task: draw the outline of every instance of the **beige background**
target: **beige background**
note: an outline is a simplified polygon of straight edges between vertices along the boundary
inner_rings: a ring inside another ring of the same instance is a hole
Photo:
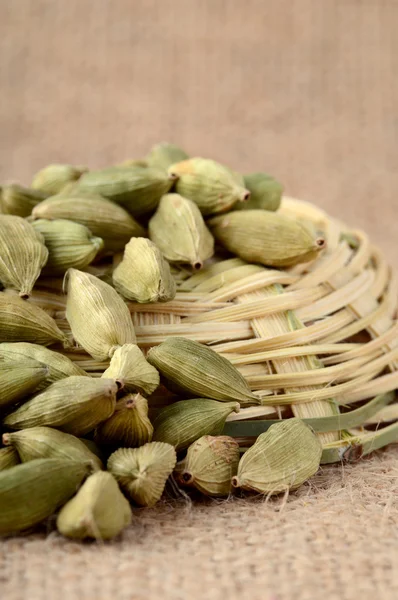
[[[396,265],[396,198],[398,190],[398,1],[391,0],[0,0],[0,179],[28,182],[35,171],[52,160],[96,166],[144,155],[152,143],[163,140],[176,141],[192,154],[214,157],[241,171],[264,169],[282,180],[288,193],[313,201],[352,225],[365,228]],[[260,600],[327,599],[387,599],[398,598],[398,452],[393,448],[353,467],[328,467],[287,501],[215,501],[193,506],[166,504],[155,510],[138,511],[134,525],[121,541],[101,546],[73,544],[52,535],[14,539],[0,544],[0,597],[9,600],[146,600],[219,599],[247,597]]]

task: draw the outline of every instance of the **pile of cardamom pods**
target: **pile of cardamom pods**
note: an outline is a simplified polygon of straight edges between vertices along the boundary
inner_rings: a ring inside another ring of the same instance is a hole
[[[233,438],[221,434],[228,414],[261,402],[232,363],[204,344],[181,337],[171,337],[144,353],[138,346],[128,303],[155,303],[172,301],[180,282],[212,258],[215,246],[244,260],[272,267],[287,267],[314,259],[326,242],[303,223],[277,213],[283,189],[279,182],[262,172],[244,176],[210,159],[191,158],[175,145],[164,143],[154,147],[145,160],[132,160],[96,171],[57,163],[38,171],[29,188],[16,184],[4,185],[0,192],[0,410],[2,445],[0,452],[0,535],[6,535],[29,529],[55,514],[59,533],[72,538],[110,539],[132,522],[131,504],[151,507],[161,498],[168,480],[186,490],[194,489],[206,495],[226,497],[238,489],[273,495],[299,486],[318,470],[322,449],[318,438],[302,420],[293,418],[274,424],[246,450]],[[49,308],[40,304],[40,290],[58,286],[61,278],[66,296],[66,318],[68,330],[62,331]],[[93,377],[69,357],[68,350],[81,348],[95,360],[108,366]],[[151,398],[160,385],[173,401],[151,413]]]

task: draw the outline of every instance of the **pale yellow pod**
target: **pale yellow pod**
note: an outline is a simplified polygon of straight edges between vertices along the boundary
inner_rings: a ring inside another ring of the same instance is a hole
[[[232,480],[232,486],[267,494],[276,494],[297,488],[316,473],[319,467],[322,453],[322,446],[318,438],[311,428],[298,418],[292,418],[273,425],[264,433],[259,436],[254,445],[247,450],[240,460],[237,474]]]
[[[123,258],[113,273],[113,283],[117,291],[127,299],[140,303],[165,302],[173,299],[176,292],[176,285],[168,263],[157,246],[151,240],[144,238],[132,238],[125,247]]]
[[[156,212],[149,222],[149,234],[150,238],[160,250],[165,258],[170,262],[187,263],[197,270],[201,268],[204,262],[214,254],[214,240],[204,221],[199,209],[195,203],[178,194],[168,194],[162,197]]]
[[[82,376],[87,375],[84,370],[66,356],[60,353],[49,349],[41,345],[25,342],[18,342],[10,343],[4,342],[0,344],[0,360],[6,364],[18,364],[22,362],[38,362],[43,367],[47,367],[47,374],[42,382],[38,384],[36,389],[40,390],[45,388],[56,381],[71,376]]]
[[[43,236],[33,228],[31,224],[21,217],[12,215],[0,215],[0,280],[4,287],[17,290],[22,298],[28,298],[39,275],[48,258],[48,251],[45,246]]]
[[[217,241],[227,249],[248,262],[260,263],[271,267],[288,267],[315,259],[319,253],[326,245],[325,238],[317,237],[301,222],[271,211],[257,210],[232,211],[226,215],[218,216],[211,219],[209,223],[211,230]]]
[[[231,483],[232,477],[236,475],[238,467],[240,456],[239,444],[233,438],[226,436],[215,436],[205,435],[197,440],[189,446],[185,459],[178,464],[176,470],[176,475],[177,481],[183,485],[194,487],[203,493],[210,496],[225,496],[230,494],[232,488]]]
[[[117,252],[122,251],[125,245],[132,237],[145,235],[145,230],[126,210],[102,196],[69,189],[68,193],[64,192],[46,199],[35,207],[32,212],[32,218],[37,219],[64,219],[76,222],[87,227],[94,236],[101,238],[104,242],[104,246],[107,251]]]
[[[42,271],[43,276],[53,276],[62,275],[70,268],[84,269],[93,261],[99,251],[103,249],[104,245],[102,238],[93,236],[88,228],[83,225],[64,219],[48,220],[41,219],[31,222],[34,229],[42,234],[46,246],[49,252],[48,260]]]
[[[102,462],[96,455],[91,452],[83,442],[73,435],[65,433],[49,427],[34,427],[3,434],[2,441],[5,446],[9,446],[15,448],[22,462],[26,462],[40,458],[56,458],[86,463],[91,460],[93,470],[98,470],[103,468]]]
[[[21,405],[17,410],[6,416],[3,422],[8,427],[15,430],[41,426],[48,426],[56,428],[76,436],[82,436],[95,429],[98,424],[111,416],[115,410],[117,386],[114,380],[76,376],[72,376],[54,383],[45,390]]]
[[[75,493],[83,479],[91,470],[91,464],[61,459],[38,459],[30,462],[17,465],[0,473],[0,535],[7,535],[22,531],[39,523],[50,516]]]
[[[68,343],[66,336],[57,326],[54,320],[43,310],[38,306],[25,301],[17,297],[0,292],[0,342],[30,342],[40,344],[46,346],[60,341],[65,347]]]
[[[196,157],[171,165],[168,170],[169,174],[173,175],[177,178],[175,189],[177,193],[195,202],[203,215],[208,215],[228,211],[236,202],[249,200],[250,192],[245,188],[241,177],[226,167],[213,160]]]
[[[111,417],[99,425],[95,433],[95,440],[100,444],[128,447],[138,447],[152,440],[153,427],[148,417],[148,400],[139,394],[131,394],[126,396],[117,402],[115,411]]]
[[[103,377],[113,379],[117,382],[121,389],[128,391],[138,391],[146,395],[152,394],[158,386],[160,381],[159,371],[148,362],[139,347],[135,344],[126,344],[116,349],[110,361],[110,365],[103,374]]]
[[[122,448],[113,453],[109,458],[107,468],[114,476],[124,491],[138,504],[144,506],[154,506],[162,495],[167,479],[174,469],[176,462],[176,453],[173,447],[169,444],[157,442],[150,442],[138,448]]]
[[[35,175],[32,182],[31,187],[36,190],[40,190],[49,194],[56,194],[62,190],[65,185],[77,181],[80,177],[87,169],[83,167],[77,167],[65,164],[50,164],[39,171]]]
[[[128,343],[135,343],[136,339],[133,325],[129,309],[123,300],[111,286],[91,274],[82,272],[75,269],[70,269],[67,274],[67,293],[66,316],[75,339],[95,360],[104,361],[111,357],[118,347]]]
[[[98,472],[89,476],[75,496],[62,508],[57,518],[57,528],[62,535],[75,539],[92,538],[98,540],[108,540],[116,536],[132,522],[132,511],[129,503],[120,490],[115,478],[108,472]]]
[[[30,215],[35,206],[48,197],[47,193],[22,186],[18,184],[9,184],[2,187],[0,194],[0,203],[3,215],[4,214],[16,215],[22,217],[26,217]]]

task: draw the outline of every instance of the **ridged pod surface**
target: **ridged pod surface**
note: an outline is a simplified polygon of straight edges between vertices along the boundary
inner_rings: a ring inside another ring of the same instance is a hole
[[[219,402],[206,398],[197,398],[176,402],[160,410],[153,422],[154,430],[153,440],[158,441],[165,442],[174,446],[178,450],[184,449],[204,435],[218,435],[222,432],[227,416],[233,412],[239,412],[239,404],[236,402]]]
[[[135,343],[136,339],[132,321],[128,307],[113,287],[93,275],[73,269],[67,271],[67,293],[66,316],[76,341],[96,360],[103,361],[112,356],[117,347],[130,343]]]
[[[243,404],[259,404],[259,400],[251,391],[245,379],[231,362],[210,348],[198,342],[181,337],[172,337],[150,350],[147,355],[148,362],[158,369],[164,378],[186,392],[200,396],[222,401],[237,401]]]
[[[13,215],[0,215],[0,280],[4,287],[17,290],[22,298],[28,298],[40,273],[48,258],[48,251],[45,245],[43,236],[33,228],[31,224],[21,217]]]
[[[126,243],[133,237],[145,235],[145,230],[122,207],[99,195],[79,193],[73,189],[68,194],[62,193],[53,196],[45,200],[36,206],[32,212],[33,219],[67,219],[86,226],[94,236],[101,238],[107,251],[122,251]]]
[[[178,194],[168,194],[163,196],[156,212],[149,222],[149,237],[157,246],[168,261],[180,263],[188,263],[195,269],[200,269],[205,261],[214,254],[214,240],[204,221],[202,216],[196,204]]]
[[[73,376],[54,383],[44,391],[35,396],[6,417],[3,422],[8,427],[15,430],[41,426],[47,426],[54,427],[77,436],[81,436],[91,431],[102,421],[110,417],[114,411],[116,402],[117,384],[112,380],[77,376]]]
[[[0,472],[0,535],[6,535],[21,531],[39,523],[50,516],[72,496],[84,478],[91,470],[91,464],[77,463],[69,460],[57,459],[37,459]]]
[[[109,458],[107,468],[114,476],[124,491],[138,504],[144,506],[154,506],[161,496],[167,480],[176,465],[176,451],[170,444],[155,442],[150,442],[138,448],[122,448],[113,453]]]
[[[57,518],[57,528],[62,535],[74,539],[92,538],[98,540],[105,540],[113,538],[132,522],[132,512],[129,503],[120,490],[115,478],[109,472],[98,472],[89,476],[75,496],[62,508]]]

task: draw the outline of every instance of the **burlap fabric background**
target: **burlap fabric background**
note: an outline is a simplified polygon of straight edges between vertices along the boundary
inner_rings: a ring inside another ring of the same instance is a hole
[[[165,139],[177,142],[193,154],[211,156],[243,171],[265,169],[282,180],[288,193],[315,202],[334,215],[368,231],[397,265],[396,218],[398,130],[398,3],[394,0],[156,0],[0,0],[0,178],[28,183],[34,171],[52,160],[95,166],[143,155],[152,143]],[[133,527],[121,539],[107,545],[79,545],[45,533],[3,541],[0,546],[0,597],[9,600],[152,600],[249,598],[253,600],[334,599],[386,599],[398,598],[398,450],[392,448],[356,465],[327,467],[287,501],[235,500],[190,505],[167,502],[155,509],[138,511]]]

